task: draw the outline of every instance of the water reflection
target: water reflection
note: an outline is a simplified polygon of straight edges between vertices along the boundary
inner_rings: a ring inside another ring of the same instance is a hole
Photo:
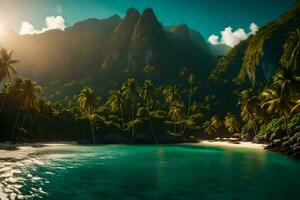
[[[45,163],[35,158],[29,158],[25,159],[23,158],[19,159],[16,159],[0,159],[0,199],[3,200],[30,199],[28,198],[38,197],[42,198],[43,196],[47,194],[42,188],[45,180],[43,178],[30,174],[35,171],[36,167]]]

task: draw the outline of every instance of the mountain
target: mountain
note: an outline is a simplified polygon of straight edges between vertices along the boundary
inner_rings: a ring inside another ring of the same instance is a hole
[[[236,104],[237,100],[237,94],[242,90],[246,88],[253,87],[255,92],[259,86],[263,86],[271,79],[274,74],[281,66],[280,60],[283,52],[283,46],[288,37],[290,32],[295,30],[300,27],[300,1],[298,1],[290,10],[276,20],[260,28],[256,34],[241,42],[231,49],[223,56],[218,58],[215,68],[211,71],[208,83],[207,82],[207,89],[202,92],[208,95],[216,95],[217,97],[218,105],[214,106],[215,113],[224,114],[235,111],[239,115]]]
[[[156,66],[156,69],[151,78],[155,82],[171,82],[176,79],[181,68],[186,66],[202,78],[206,77],[215,60],[211,53],[207,44],[200,33],[191,29],[186,25],[180,25],[169,28],[165,28],[157,19],[154,12],[151,8],[146,9],[140,14],[135,8],[130,8],[122,20],[117,14],[106,19],[89,19],[76,23],[72,26],[65,29],[65,31],[57,30],[52,30],[44,32],[40,34],[29,35],[9,34],[3,45],[4,47],[15,51],[15,58],[20,59],[20,65],[16,68],[20,75],[36,80],[42,85],[53,92],[71,81],[87,80],[91,86],[97,84],[104,88],[111,89],[114,85],[119,84],[129,76],[134,75],[141,79],[146,76],[142,69],[147,65]]]
[[[281,66],[280,61],[281,56],[283,53],[283,46],[288,37],[289,33],[300,27],[300,1],[297,1],[293,7],[287,12],[276,20],[260,28],[256,34],[251,36],[246,40],[237,45],[228,52],[224,57],[220,58],[215,69],[211,72],[211,78],[215,79],[230,80],[234,80],[238,83],[242,83],[244,82],[258,85],[271,79],[276,70]]]

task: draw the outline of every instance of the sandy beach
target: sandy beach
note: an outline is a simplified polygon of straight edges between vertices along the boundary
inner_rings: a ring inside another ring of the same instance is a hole
[[[202,145],[220,146],[235,147],[240,148],[244,148],[259,149],[264,150],[264,148],[268,145],[263,144],[259,144],[248,142],[242,142],[234,143],[227,141],[216,141],[206,140],[202,140],[197,144]]]

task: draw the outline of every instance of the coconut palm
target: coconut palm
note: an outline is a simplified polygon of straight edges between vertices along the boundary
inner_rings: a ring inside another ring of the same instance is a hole
[[[239,99],[238,104],[241,105],[241,116],[243,121],[251,121],[255,135],[257,134],[257,130],[256,117],[260,111],[260,103],[261,103],[258,97],[257,96],[252,94],[253,93],[252,89],[245,89],[247,90],[243,90],[239,95]]]
[[[239,130],[239,124],[237,120],[234,116],[233,114],[229,113],[227,113],[224,120],[224,125],[227,130],[230,134],[234,134],[238,132]]]
[[[257,135],[258,130],[257,129],[255,118],[255,116],[253,112],[248,108],[250,107],[245,106],[241,108],[241,117],[244,122],[251,122],[253,129],[255,135]]]
[[[120,112],[121,119],[122,123],[122,128],[124,128],[124,121],[123,112],[125,105],[125,101],[126,101],[124,96],[123,93],[119,90],[115,90],[117,91],[113,91],[111,96],[110,99],[110,105],[109,103],[112,112]]]
[[[288,69],[289,68],[295,70],[297,67],[300,56],[300,30],[298,29],[296,29],[296,30],[289,33],[289,36],[283,47],[284,47],[284,52],[281,58],[281,63],[284,67]]]
[[[203,129],[205,133],[209,134],[209,135],[213,134],[217,132],[213,125],[212,125],[211,121],[205,121],[202,126]]]
[[[139,95],[139,86],[136,80],[132,78],[129,78],[124,84],[123,82],[122,90],[127,99],[131,102],[131,120],[134,121],[135,119],[135,107],[136,101]],[[132,142],[136,141],[135,140],[135,130],[134,123],[133,123],[131,131],[132,131]]]
[[[3,48],[1,49],[0,50],[0,81],[10,81],[11,77],[11,71],[14,75],[15,74],[17,73],[13,65],[19,62],[18,60],[14,60],[12,57],[13,55],[13,51],[8,52],[8,50],[4,48]]]
[[[221,119],[218,115],[214,115],[211,119],[211,123],[214,128],[215,129],[217,133],[217,137],[218,137],[218,133],[223,124],[222,120]]]
[[[176,134],[176,124],[179,124],[184,118],[183,105],[181,103],[175,102],[172,104],[171,105],[169,109],[169,113],[168,113],[172,120],[174,120],[175,124],[174,122],[174,129]]]
[[[274,77],[273,85],[277,85],[281,86],[284,93],[286,93],[286,95],[291,95],[289,96],[295,95],[300,93],[300,76],[297,76],[296,73],[289,69],[283,68],[282,69],[278,71]]]
[[[196,78],[194,74],[190,74],[188,78],[187,79],[187,80],[190,85],[189,89],[188,90],[188,100],[187,105],[186,118],[189,118],[190,114],[191,104],[192,96],[195,92],[197,88],[193,85],[195,81]],[[184,134],[187,126],[186,122],[182,131],[182,134]]]
[[[94,113],[94,112],[96,105],[96,98],[93,93],[93,91],[91,88],[87,87],[85,87],[80,93],[78,97],[78,103],[81,110],[87,114],[90,122],[91,131],[92,135],[93,143],[95,144],[96,142],[95,137],[94,124],[93,126],[92,116]]]
[[[16,101],[19,106],[19,108],[17,114],[16,122],[15,127],[13,131],[13,133],[15,132],[18,122],[18,121],[20,110],[24,110],[24,114],[23,119],[20,125],[20,128],[22,128],[25,122],[28,112],[33,111],[39,111],[39,101],[38,97],[42,92],[42,88],[39,86],[34,82],[30,80],[22,80],[20,87],[20,89],[16,90],[16,98],[15,96]],[[17,140],[19,135],[17,135],[17,137],[16,142]]]
[[[142,95],[144,102],[145,100],[148,116],[149,125],[151,130],[151,131],[154,142],[157,143],[157,140],[156,135],[153,129],[152,120],[151,122],[150,107],[150,103],[153,102],[153,99],[156,94],[156,89],[151,80],[146,80],[141,88],[141,97]]]
[[[175,102],[179,102],[180,100],[180,94],[179,89],[175,86],[170,86],[168,87],[163,91],[165,98],[166,103],[171,104]]]
[[[284,86],[279,87],[277,84],[274,88],[275,89],[268,88],[263,91],[262,94],[266,99],[266,102],[261,106],[263,107],[267,107],[267,112],[277,114],[283,117],[284,119],[285,126],[288,136],[290,136],[290,132],[288,128],[288,118],[289,118],[293,103],[290,96],[285,92],[284,87]]]
[[[1,48],[0,51],[0,83],[2,80],[4,86],[5,84],[5,82],[9,81],[10,83],[11,77],[11,73],[16,74],[17,74],[16,70],[15,70],[13,65],[19,62],[17,61],[19,60],[15,60],[11,57],[13,56],[13,51],[8,52],[8,50],[3,48]],[[4,99],[5,101],[4,94],[3,93],[1,100],[1,106],[0,111],[1,111],[4,105]]]

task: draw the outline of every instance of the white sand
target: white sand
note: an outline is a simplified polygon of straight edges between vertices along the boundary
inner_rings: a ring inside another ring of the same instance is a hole
[[[264,144],[259,144],[248,142],[239,142],[239,144],[236,144],[225,141],[212,141],[206,140],[202,140],[197,143],[200,145],[204,145],[219,146],[237,147],[242,148],[261,149],[263,149],[267,146]]]
[[[26,157],[30,154],[33,153],[40,151],[41,149],[45,149],[52,148],[59,146],[66,146],[77,145],[77,143],[75,142],[58,142],[56,143],[24,143],[20,144],[12,145],[8,143],[0,143],[0,158],[14,158],[18,159]]]

